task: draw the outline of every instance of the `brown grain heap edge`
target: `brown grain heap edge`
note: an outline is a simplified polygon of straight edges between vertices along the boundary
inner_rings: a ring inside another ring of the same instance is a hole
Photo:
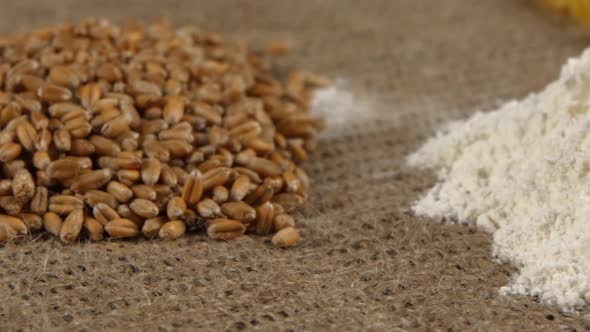
[[[45,28],[19,35],[0,38],[0,241],[43,230],[68,243],[84,238],[95,241],[111,238],[128,238],[142,235],[148,238],[176,239],[191,231],[205,231],[211,239],[231,240],[248,233],[265,235],[276,232],[272,239],[274,246],[285,247],[296,244],[301,236],[290,213],[307,199],[310,183],[305,171],[298,166],[315,147],[323,122],[309,114],[311,87],[326,83],[323,79],[309,73],[294,71],[284,83],[274,77],[264,59],[249,51],[244,44],[224,40],[221,36],[190,27],[176,29],[164,20],[149,26],[130,21],[118,26],[105,20],[87,19],[80,23]]]

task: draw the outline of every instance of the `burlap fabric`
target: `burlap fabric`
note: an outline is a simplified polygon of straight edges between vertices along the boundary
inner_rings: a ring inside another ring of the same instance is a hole
[[[175,22],[197,24],[207,29],[250,40],[255,46],[272,39],[286,39],[296,47],[283,61],[285,67],[294,65],[348,80],[350,89],[362,100],[371,102],[375,113],[367,120],[330,131],[307,167],[313,177],[313,199],[298,215],[305,239],[297,249],[277,250],[260,238],[246,238],[230,243],[213,242],[195,234],[174,242],[136,240],[64,246],[43,236],[3,246],[0,250],[0,330],[237,330],[241,329],[281,331],[359,330],[376,331],[395,330],[561,330],[567,327],[583,330],[590,328],[583,315],[565,316],[526,297],[500,297],[497,289],[508,282],[512,267],[493,263],[489,235],[461,226],[439,225],[411,215],[409,205],[434,183],[433,175],[404,169],[404,156],[416,148],[445,121],[467,117],[477,109],[491,109],[501,101],[539,89],[557,76],[560,65],[590,42],[586,31],[538,9],[527,0],[433,0],[199,1],[113,0],[91,1],[57,0],[0,0],[0,31],[8,32],[91,15],[119,19],[128,15],[148,19],[168,14]]]

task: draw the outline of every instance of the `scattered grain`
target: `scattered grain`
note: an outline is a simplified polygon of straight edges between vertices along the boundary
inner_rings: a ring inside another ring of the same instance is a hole
[[[275,234],[272,238],[272,242],[274,246],[281,247],[287,247],[296,245],[300,240],[300,233],[296,228],[292,227],[286,227]]]

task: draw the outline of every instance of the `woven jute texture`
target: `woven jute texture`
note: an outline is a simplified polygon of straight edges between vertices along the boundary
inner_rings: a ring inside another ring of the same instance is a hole
[[[451,331],[474,330],[590,330],[585,314],[566,316],[527,297],[501,297],[497,289],[507,283],[515,268],[493,262],[490,236],[467,227],[435,224],[411,214],[409,206],[435,182],[432,174],[405,169],[403,159],[446,121],[467,117],[478,109],[490,110],[503,100],[521,97],[544,86],[557,76],[561,63],[590,44],[590,34],[558,17],[539,10],[526,0],[304,0],[200,1],[112,0],[90,1],[58,0],[1,0],[0,5],[0,32],[12,32],[92,15],[118,20],[129,15],[150,20],[165,14],[178,24],[188,23],[249,41],[258,48],[268,40],[285,39],[295,47],[280,63],[283,69],[293,65],[347,80],[349,90],[372,108],[372,115],[329,131],[307,167],[313,179],[313,197],[297,216],[305,239],[300,246],[287,250],[276,249],[260,238],[244,238],[230,243],[214,242],[195,234],[173,242],[139,240],[65,246],[43,236],[4,245],[0,250],[0,330],[186,330],[357,331],[428,330]]]

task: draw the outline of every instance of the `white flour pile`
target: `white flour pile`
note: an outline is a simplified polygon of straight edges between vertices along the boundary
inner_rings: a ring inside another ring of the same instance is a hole
[[[466,121],[453,123],[408,158],[410,166],[438,169],[440,182],[413,207],[417,214],[438,219],[477,225],[493,233],[494,253],[500,260],[510,262],[520,267],[520,271],[508,286],[502,288],[501,293],[537,296],[545,303],[558,306],[565,311],[571,311],[590,302],[590,49],[579,58],[570,60],[563,68],[559,79],[537,94],[532,94],[523,100],[510,102],[493,112],[476,114]]]

